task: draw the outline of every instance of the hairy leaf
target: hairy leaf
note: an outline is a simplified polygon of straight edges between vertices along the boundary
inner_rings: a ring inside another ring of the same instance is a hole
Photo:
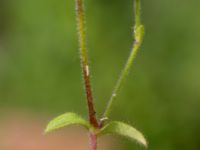
[[[101,135],[110,134],[114,134],[122,136],[128,138],[137,142],[145,146],[146,147],[147,147],[147,143],[145,138],[144,138],[143,134],[133,127],[127,124],[120,122],[114,121],[112,122],[111,122],[104,126],[101,130],[99,134]]]
[[[89,123],[78,115],[74,113],[66,113],[57,117],[51,121],[50,121],[45,130],[45,133],[48,133],[55,130],[66,126],[73,125],[79,125],[84,127],[88,129],[90,128],[90,127]]]

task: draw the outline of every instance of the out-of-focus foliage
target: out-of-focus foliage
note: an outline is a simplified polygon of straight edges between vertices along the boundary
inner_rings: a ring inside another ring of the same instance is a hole
[[[145,25],[146,32],[143,45],[136,59],[134,71],[130,72],[129,77],[116,102],[113,111],[113,118],[134,124],[145,133],[150,144],[149,150],[186,150],[190,149],[195,150],[199,150],[200,118],[200,48],[199,44],[200,34],[200,21],[199,17],[200,11],[200,1],[194,0],[168,0],[166,1],[154,0],[142,2],[143,14],[143,21]],[[76,31],[74,7],[74,1],[66,0],[0,0],[0,107],[5,108],[20,107],[40,111],[59,114],[66,111],[75,111],[79,113],[86,114],[86,106],[81,82]],[[86,0],[88,33],[88,43],[91,61],[93,88],[95,98],[95,102],[98,112],[102,112],[114,85],[132,46],[132,28],[133,20],[132,0],[123,1],[117,0]],[[127,149],[138,148],[126,141]]]

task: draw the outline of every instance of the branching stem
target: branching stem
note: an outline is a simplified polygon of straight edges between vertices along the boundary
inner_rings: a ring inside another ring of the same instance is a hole
[[[118,81],[112,93],[110,100],[109,100],[106,108],[102,118],[108,118],[110,114],[113,103],[116,98],[116,97],[120,90],[126,78],[134,60],[136,56],[137,52],[140,47],[142,43],[144,32],[144,27],[141,23],[141,17],[140,11],[141,7],[140,0],[134,0],[135,10],[135,17],[134,34],[134,40],[133,47],[130,54],[125,66],[122,71]],[[103,124],[103,122],[100,123]]]
[[[78,29],[78,33],[80,50],[80,56],[82,71],[84,83],[86,96],[87,97],[88,115],[89,116],[90,124],[97,128],[98,127],[98,123],[96,117],[95,109],[94,108],[92,92],[91,87],[90,79],[89,64],[87,52],[86,41],[85,21],[84,11],[83,0],[76,0],[76,16]]]

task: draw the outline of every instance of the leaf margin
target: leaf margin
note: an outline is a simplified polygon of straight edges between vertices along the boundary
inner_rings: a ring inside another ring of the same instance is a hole
[[[46,134],[51,132],[55,130],[57,130],[61,128],[73,125],[79,125],[87,129],[90,129],[91,127],[91,126],[88,121],[87,121],[81,117],[77,114],[72,112],[69,112],[65,113],[56,117],[49,122],[46,127],[44,133]]]
[[[144,146],[146,149],[148,146],[147,142],[143,134],[135,128],[132,126],[123,122],[117,121],[110,121],[112,122],[108,122],[103,128],[101,128],[98,134],[100,136],[102,136],[108,134],[112,134],[117,135],[130,139],[131,141],[135,141],[140,144]],[[128,133],[129,132],[131,133]]]

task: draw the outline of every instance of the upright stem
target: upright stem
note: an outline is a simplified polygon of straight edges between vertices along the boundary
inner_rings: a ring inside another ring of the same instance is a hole
[[[76,14],[78,30],[79,43],[80,49],[80,55],[82,71],[84,83],[85,91],[87,99],[88,113],[89,118],[90,122],[90,124],[94,126],[94,127],[98,127],[98,123],[96,117],[96,115],[93,102],[92,89],[91,91],[90,76],[89,65],[87,52],[86,43],[86,38],[85,23],[84,8],[83,4],[83,0],[76,0]]]
[[[113,103],[125,80],[131,67],[134,60],[136,56],[137,52],[140,47],[142,43],[144,32],[144,26],[141,24],[140,10],[141,9],[140,0],[134,0],[135,10],[135,18],[134,35],[134,42],[133,47],[130,54],[125,66],[122,71],[118,81],[112,93],[110,100],[109,100],[106,108],[102,118],[105,118],[109,117]],[[103,124],[103,122],[100,123]]]
[[[90,132],[89,135],[90,149],[91,150],[97,150],[97,135],[94,133]]]
[[[140,8],[141,10],[141,5],[140,0],[135,0],[135,26],[140,26],[141,24],[141,13]]]

